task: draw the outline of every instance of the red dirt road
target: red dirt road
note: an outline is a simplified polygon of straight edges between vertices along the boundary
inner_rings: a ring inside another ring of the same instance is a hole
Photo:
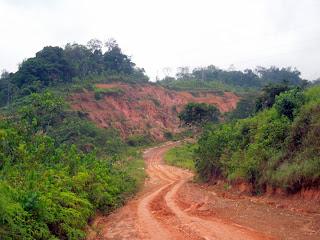
[[[217,240],[236,240],[289,239],[319,239],[319,214],[313,215],[303,214],[290,211],[247,199],[242,198],[236,199],[228,198],[212,190],[199,186],[191,181],[193,176],[191,172],[163,164],[162,160],[163,154],[178,143],[169,143],[163,146],[149,149],[144,154],[148,176],[144,188],[136,198],[130,201],[122,208],[110,215],[97,217],[92,226],[88,239],[93,240],[108,239],[117,240],[121,239],[164,240],[176,239],[191,240]],[[239,206],[243,209],[239,212]]]

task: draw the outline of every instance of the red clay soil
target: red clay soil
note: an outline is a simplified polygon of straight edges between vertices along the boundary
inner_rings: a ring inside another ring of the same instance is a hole
[[[130,240],[147,239],[163,240],[172,239],[180,240],[217,239],[225,240],[230,239],[238,240],[251,239],[259,240],[266,239],[292,239],[313,240],[320,239],[320,213],[319,202],[311,202],[294,199],[275,197],[253,197],[241,195],[237,189],[226,191],[225,186],[218,184],[214,186],[208,186],[193,182],[193,176],[191,172],[163,164],[162,160],[163,154],[178,143],[169,143],[160,147],[152,148],[145,152],[146,170],[149,176],[142,191],[133,199],[120,209],[108,216],[100,216],[96,218],[89,232],[88,240],[95,240],[108,239],[113,240],[126,239]],[[296,211],[299,207],[302,211]]]
[[[104,89],[117,88],[123,91],[119,94],[108,94],[99,100],[96,100],[93,92],[85,92],[77,93],[70,97],[71,106],[75,110],[81,111],[88,114],[88,118],[101,127],[113,127],[119,130],[122,136],[126,137],[133,134],[149,134],[158,140],[163,140],[163,134],[166,132],[176,133],[179,126],[178,112],[182,110],[183,106],[190,102],[207,103],[216,105],[222,112],[226,112],[235,108],[239,98],[233,93],[227,92],[221,95],[213,92],[198,92],[195,94],[188,92],[180,92],[169,90],[159,86],[149,84],[141,85],[131,85],[116,83],[111,84],[97,84],[96,87]]]

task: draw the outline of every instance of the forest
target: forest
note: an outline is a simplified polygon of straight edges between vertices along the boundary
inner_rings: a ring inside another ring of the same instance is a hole
[[[21,97],[50,88],[54,90],[58,88],[68,88],[78,86],[82,86],[89,82],[91,85],[96,81],[100,82],[117,81],[136,83],[143,83],[148,82],[148,78],[145,74],[143,68],[139,68],[132,62],[130,57],[123,53],[120,47],[114,39],[110,39],[104,44],[99,39],[92,39],[85,45],[74,43],[67,43],[64,48],[49,46],[45,47],[40,51],[36,53],[34,57],[26,59],[20,64],[17,72],[11,73],[5,71],[1,74],[0,87],[0,106],[7,105]],[[103,45],[106,49],[103,53]]]
[[[211,66],[194,68],[192,71],[187,67],[181,67],[175,77],[168,76],[158,81],[158,83],[166,87],[177,90],[214,90],[231,91],[241,93],[255,92],[268,84],[279,84],[287,82],[290,85],[302,85],[307,83],[307,81],[301,78],[301,73],[297,69],[289,67],[283,68],[272,66],[268,68],[262,67],[258,67],[255,69],[246,69],[242,71],[232,69],[228,70],[224,70],[212,65]]]

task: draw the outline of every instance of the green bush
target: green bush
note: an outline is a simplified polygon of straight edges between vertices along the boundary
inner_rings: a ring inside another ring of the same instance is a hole
[[[135,147],[149,145],[153,143],[153,139],[148,135],[132,135],[128,137],[127,136],[126,143],[130,146]]]
[[[63,101],[49,93],[35,94],[25,100],[17,115],[9,116],[0,120],[0,233],[1,239],[85,239],[84,229],[89,219],[95,211],[109,212],[123,203],[143,182],[144,174],[141,154],[125,145],[119,137],[118,133],[112,130],[99,129],[76,114],[67,110]],[[93,148],[88,152],[88,144]]]
[[[300,89],[295,89],[282,93],[278,96],[276,96],[275,104],[275,108],[278,112],[278,113],[287,117],[291,120],[293,120],[294,116],[298,113],[300,107],[303,105],[304,101],[304,96]]]
[[[95,87],[94,90],[94,95],[96,100],[100,100],[105,96],[118,96],[124,93],[122,89],[120,88],[115,88],[117,87],[111,88],[99,88]]]
[[[207,126],[198,142],[199,146],[196,152],[196,169],[199,175],[203,180],[207,181],[213,178],[225,178],[231,181],[248,181],[252,186],[254,194],[265,190],[266,185],[283,188],[289,192],[295,192],[304,187],[306,188],[316,186],[320,183],[320,157],[319,153],[320,131],[320,87],[313,87],[302,92],[297,89],[290,90],[276,97],[276,103],[272,108],[262,111],[252,117],[229,123],[225,123],[217,126]]]
[[[220,113],[219,109],[215,106],[204,103],[188,103],[184,108],[179,114],[179,117],[180,121],[187,125],[202,125],[208,123],[216,123],[219,121]]]

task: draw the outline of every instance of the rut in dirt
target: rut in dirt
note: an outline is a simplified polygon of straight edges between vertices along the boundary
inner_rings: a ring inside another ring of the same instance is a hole
[[[144,157],[146,164],[146,170],[148,177],[143,190],[135,199],[129,202],[126,206],[107,218],[98,220],[97,226],[101,226],[96,236],[88,239],[138,239],[147,240],[194,239],[222,239],[239,240],[272,239],[250,228],[223,221],[217,218],[203,218],[193,214],[185,209],[181,209],[177,201],[177,193],[183,185],[192,179],[193,175],[191,172],[163,164],[162,158],[165,152],[180,143],[169,143],[159,147],[151,148],[144,153]]]

